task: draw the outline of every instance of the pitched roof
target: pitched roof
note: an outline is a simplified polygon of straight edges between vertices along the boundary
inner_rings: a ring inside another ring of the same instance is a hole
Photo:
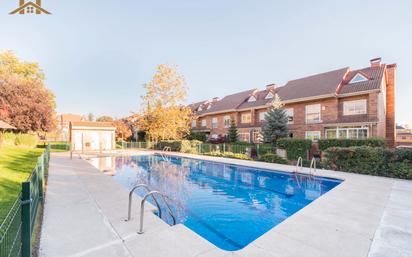
[[[61,121],[65,122],[66,121],[70,122],[71,121],[81,121],[83,120],[83,116],[75,114],[61,114]]]
[[[347,94],[380,89],[384,73],[387,66],[383,64],[379,66],[360,69],[351,71],[348,67],[289,81],[283,86],[275,88],[274,91],[279,96],[282,101],[298,101],[318,97],[329,97],[338,96],[342,94]],[[259,91],[255,89],[245,91],[227,96],[221,100],[216,102],[203,101],[190,105],[197,107],[193,109],[198,115],[212,113],[252,108],[265,106],[273,100],[271,99],[265,99],[266,95],[271,91],[267,89]],[[349,83],[354,76],[359,73],[366,77],[369,80],[353,83]],[[248,102],[249,97],[253,94],[257,101]],[[197,112],[198,106],[205,106],[201,112]],[[205,108],[210,104],[212,105],[209,109]]]
[[[384,65],[377,67],[370,67],[362,69],[350,71],[347,75],[343,83],[343,84],[338,93],[340,94],[357,93],[355,92],[367,91],[376,89],[380,89],[383,77],[385,66]],[[357,73],[365,74],[369,80],[353,83],[349,83],[352,79]]]
[[[114,128],[116,127],[113,122],[101,122],[83,121],[72,121],[71,123],[72,127],[90,127],[107,128]]]
[[[11,14],[15,14],[20,11],[25,9],[26,7],[31,6],[43,13],[47,14],[51,14],[51,13],[44,9],[40,6],[35,3],[34,3],[30,1],[31,2],[28,2],[16,9],[9,13]]]
[[[278,94],[282,101],[295,100],[293,99],[305,98],[324,95],[333,94],[335,93],[338,86],[339,86],[349,69],[348,67],[344,68],[319,74],[306,77],[294,80],[289,81],[286,85],[278,89]]]
[[[212,113],[228,110],[232,110],[237,109],[237,107],[245,101],[250,95],[252,93],[256,90],[254,89],[250,90],[249,90],[233,94],[226,96],[220,100],[211,103],[211,107],[200,114]]]

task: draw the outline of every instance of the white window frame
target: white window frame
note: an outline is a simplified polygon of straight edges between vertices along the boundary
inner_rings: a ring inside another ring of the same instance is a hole
[[[265,117],[267,113],[267,111],[263,111],[265,112],[260,112],[259,115],[259,120],[260,122],[265,121],[266,121],[265,118]]]
[[[357,73],[351,80],[349,83],[349,84],[361,82],[369,80],[366,77],[360,73]]]
[[[252,120],[251,113],[242,113],[241,116],[241,122],[242,124],[246,124],[251,123]],[[245,121],[244,118],[245,117],[247,116],[249,117],[248,120],[250,121]]]
[[[212,120],[212,128],[218,128],[218,118],[217,117],[213,117]]]
[[[250,96],[248,100],[248,102],[255,102],[256,101],[256,97],[254,96]]]
[[[197,121],[196,120],[192,120],[192,125],[191,123],[192,128],[196,128],[197,124]]]
[[[286,108],[284,109],[286,113],[288,116],[288,124],[293,124],[294,122],[294,108]]]
[[[227,116],[224,116],[224,126],[225,128],[229,128],[230,127],[231,117],[229,115],[225,115]]]
[[[316,140],[321,139],[321,131],[305,131],[305,139],[307,139]],[[310,137],[307,135],[312,133],[314,133],[318,134],[317,139],[315,135],[315,137]]]
[[[250,142],[250,133],[246,132],[241,132],[243,133],[238,133],[238,137],[239,141],[244,142]],[[242,139],[246,139],[247,140],[244,140]],[[244,138],[243,137],[244,135]]]
[[[261,143],[261,142],[263,138],[262,132],[260,131],[253,131],[252,135],[253,137],[253,142],[256,143]]]
[[[207,122],[206,119],[202,119],[201,124],[202,127],[206,127],[207,126]]]
[[[203,110],[202,106],[199,106],[198,109],[199,112]]]
[[[334,131],[335,133],[335,138],[338,139],[351,139],[351,137],[349,137],[349,131],[353,131],[356,130],[356,138],[352,138],[355,139],[359,139],[360,130],[366,130],[366,138],[370,138],[370,134],[369,127],[365,126],[361,126],[359,127],[339,127],[335,128],[325,129],[325,138],[329,138],[327,136],[327,132],[330,131]],[[341,138],[339,137],[340,131],[345,131],[346,138]]]
[[[367,108],[368,110],[367,103],[367,99],[358,99],[360,100],[344,101],[343,104],[343,114],[344,116],[355,115],[360,115],[367,114]],[[360,109],[356,109],[356,107],[360,107],[359,106],[363,107]]]
[[[321,104],[314,104],[310,105],[306,105],[305,108],[305,116],[306,124],[313,124],[320,123],[322,122],[321,115]],[[319,120],[308,120],[308,115],[311,114],[317,114],[317,112],[319,116]],[[308,110],[312,108],[315,108],[319,110],[320,111],[316,112],[311,110]]]

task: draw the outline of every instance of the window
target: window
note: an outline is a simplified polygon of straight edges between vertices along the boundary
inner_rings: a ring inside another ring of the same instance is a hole
[[[265,121],[265,114],[266,116],[267,112],[260,112],[259,115],[259,120],[260,122]]]
[[[224,127],[226,128],[230,127],[231,118],[228,114],[227,116],[224,116]]]
[[[198,110],[199,112],[203,110],[201,105],[200,107],[199,105]]]
[[[321,134],[320,131],[306,131],[305,134],[305,138],[307,139],[316,140],[321,138]]]
[[[213,118],[212,119],[212,128],[217,128],[218,126],[218,119],[219,118],[215,117]]]
[[[195,128],[196,126],[196,120],[193,120],[192,123],[192,128]]]
[[[246,142],[250,142],[250,134],[248,133],[239,133],[238,135],[239,141]]]
[[[369,80],[366,77],[359,73],[357,73],[351,80],[349,83],[355,83],[365,81]]]
[[[285,111],[288,117],[288,122],[289,124],[293,124],[294,118],[294,109],[292,108],[286,108]]]
[[[367,114],[367,101],[366,99],[362,99],[362,100],[349,101],[345,101],[343,104],[343,115],[354,115]]]
[[[261,132],[259,131],[253,131],[253,142],[256,143],[261,143],[263,140],[263,136]]]
[[[251,123],[251,113],[244,113],[242,114],[241,115],[241,123]]]
[[[201,122],[201,126],[204,127],[206,127],[206,119],[203,119]]]
[[[346,127],[328,128],[325,130],[325,134],[326,138],[331,139],[336,139],[334,138],[341,139],[357,139],[368,138],[368,127],[364,126],[356,126],[352,127]]]
[[[256,100],[255,96],[251,96],[250,98],[249,96],[248,102],[255,102]]]
[[[272,92],[270,92],[266,95],[265,99],[272,99],[274,96]]]
[[[306,123],[310,124],[313,123],[320,123],[321,121],[321,106],[320,104],[317,104],[313,105],[307,105],[306,108]]]

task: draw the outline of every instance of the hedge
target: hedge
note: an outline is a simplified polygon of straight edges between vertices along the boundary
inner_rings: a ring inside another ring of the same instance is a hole
[[[312,144],[312,140],[300,139],[293,139],[287,138],[289,139],[279,139],[277,142],[277,146],[278,148],[286,150],[287,154],[287,158],[290,160],[296,160],[300,157],[304,158],[302,159],[307,159],[307,153],[311,148]]]
[[[247,160],[253,160],[250,158],[245,154],[229,152],[222,152],[212,151],[214,152],[209,152],[205,153],[205,155],[217,157],[222,157],[238,159]]]
[[[356,147],[332,147],[326,150],[322,163],[322,166],[327,169],[356,173],[407,179],[412,179],[412,162],[410,158],[412,153],[408,151],[391,150],[387,148],[381,147],[358,146]]]
[[[166,146],[171,148],[171,151],[180,152],[190,153],[197,152],[198,146],[203,142],[196,140],[168,140],[166,141],[160,141],[154,144],[154,148],[156,149],[163,150]]]
[[[381,147],[385,147],[386,143],[384,139],[380,138],[370,138],[366,139],[322,139],[318,140],[319,150],[324,151],[329,148],[332,147],[349,147],[360,146]]]
[[[287,164],[288,164],[288,161],[285,159],[275,154],[271,153],[267,153],[260,156],[258,160],[261,161],[270,163]]]

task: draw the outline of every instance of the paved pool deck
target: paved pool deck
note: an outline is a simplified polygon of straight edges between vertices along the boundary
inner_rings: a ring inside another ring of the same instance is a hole
[[[54,153],[51,159],[40,244],[40,256],[49,257],[71,256],[104,257],[121,257],[125,256],[144,257],[313,257],[401,257],[412,256],[412,181],[392,179],[324,170],[318,170],[317,175],[341,179],[345,181],[269,231],[241,250],[233,252],[223,251],[196,234],[183,225],[169,226],[152,213],[155,207],[149,206],[145,211],[145,233],[141,235],[137,234],[140,198],[134,195],[133,220],[126,222],[128,198],[127,190],[77,155],[71,160],[67,153]],[[249,161],[177,153],[176,155],[276,170],[293,171],[294,167],[290,166]],[[120,154],[136,154],[138,151],[127,151]]]

